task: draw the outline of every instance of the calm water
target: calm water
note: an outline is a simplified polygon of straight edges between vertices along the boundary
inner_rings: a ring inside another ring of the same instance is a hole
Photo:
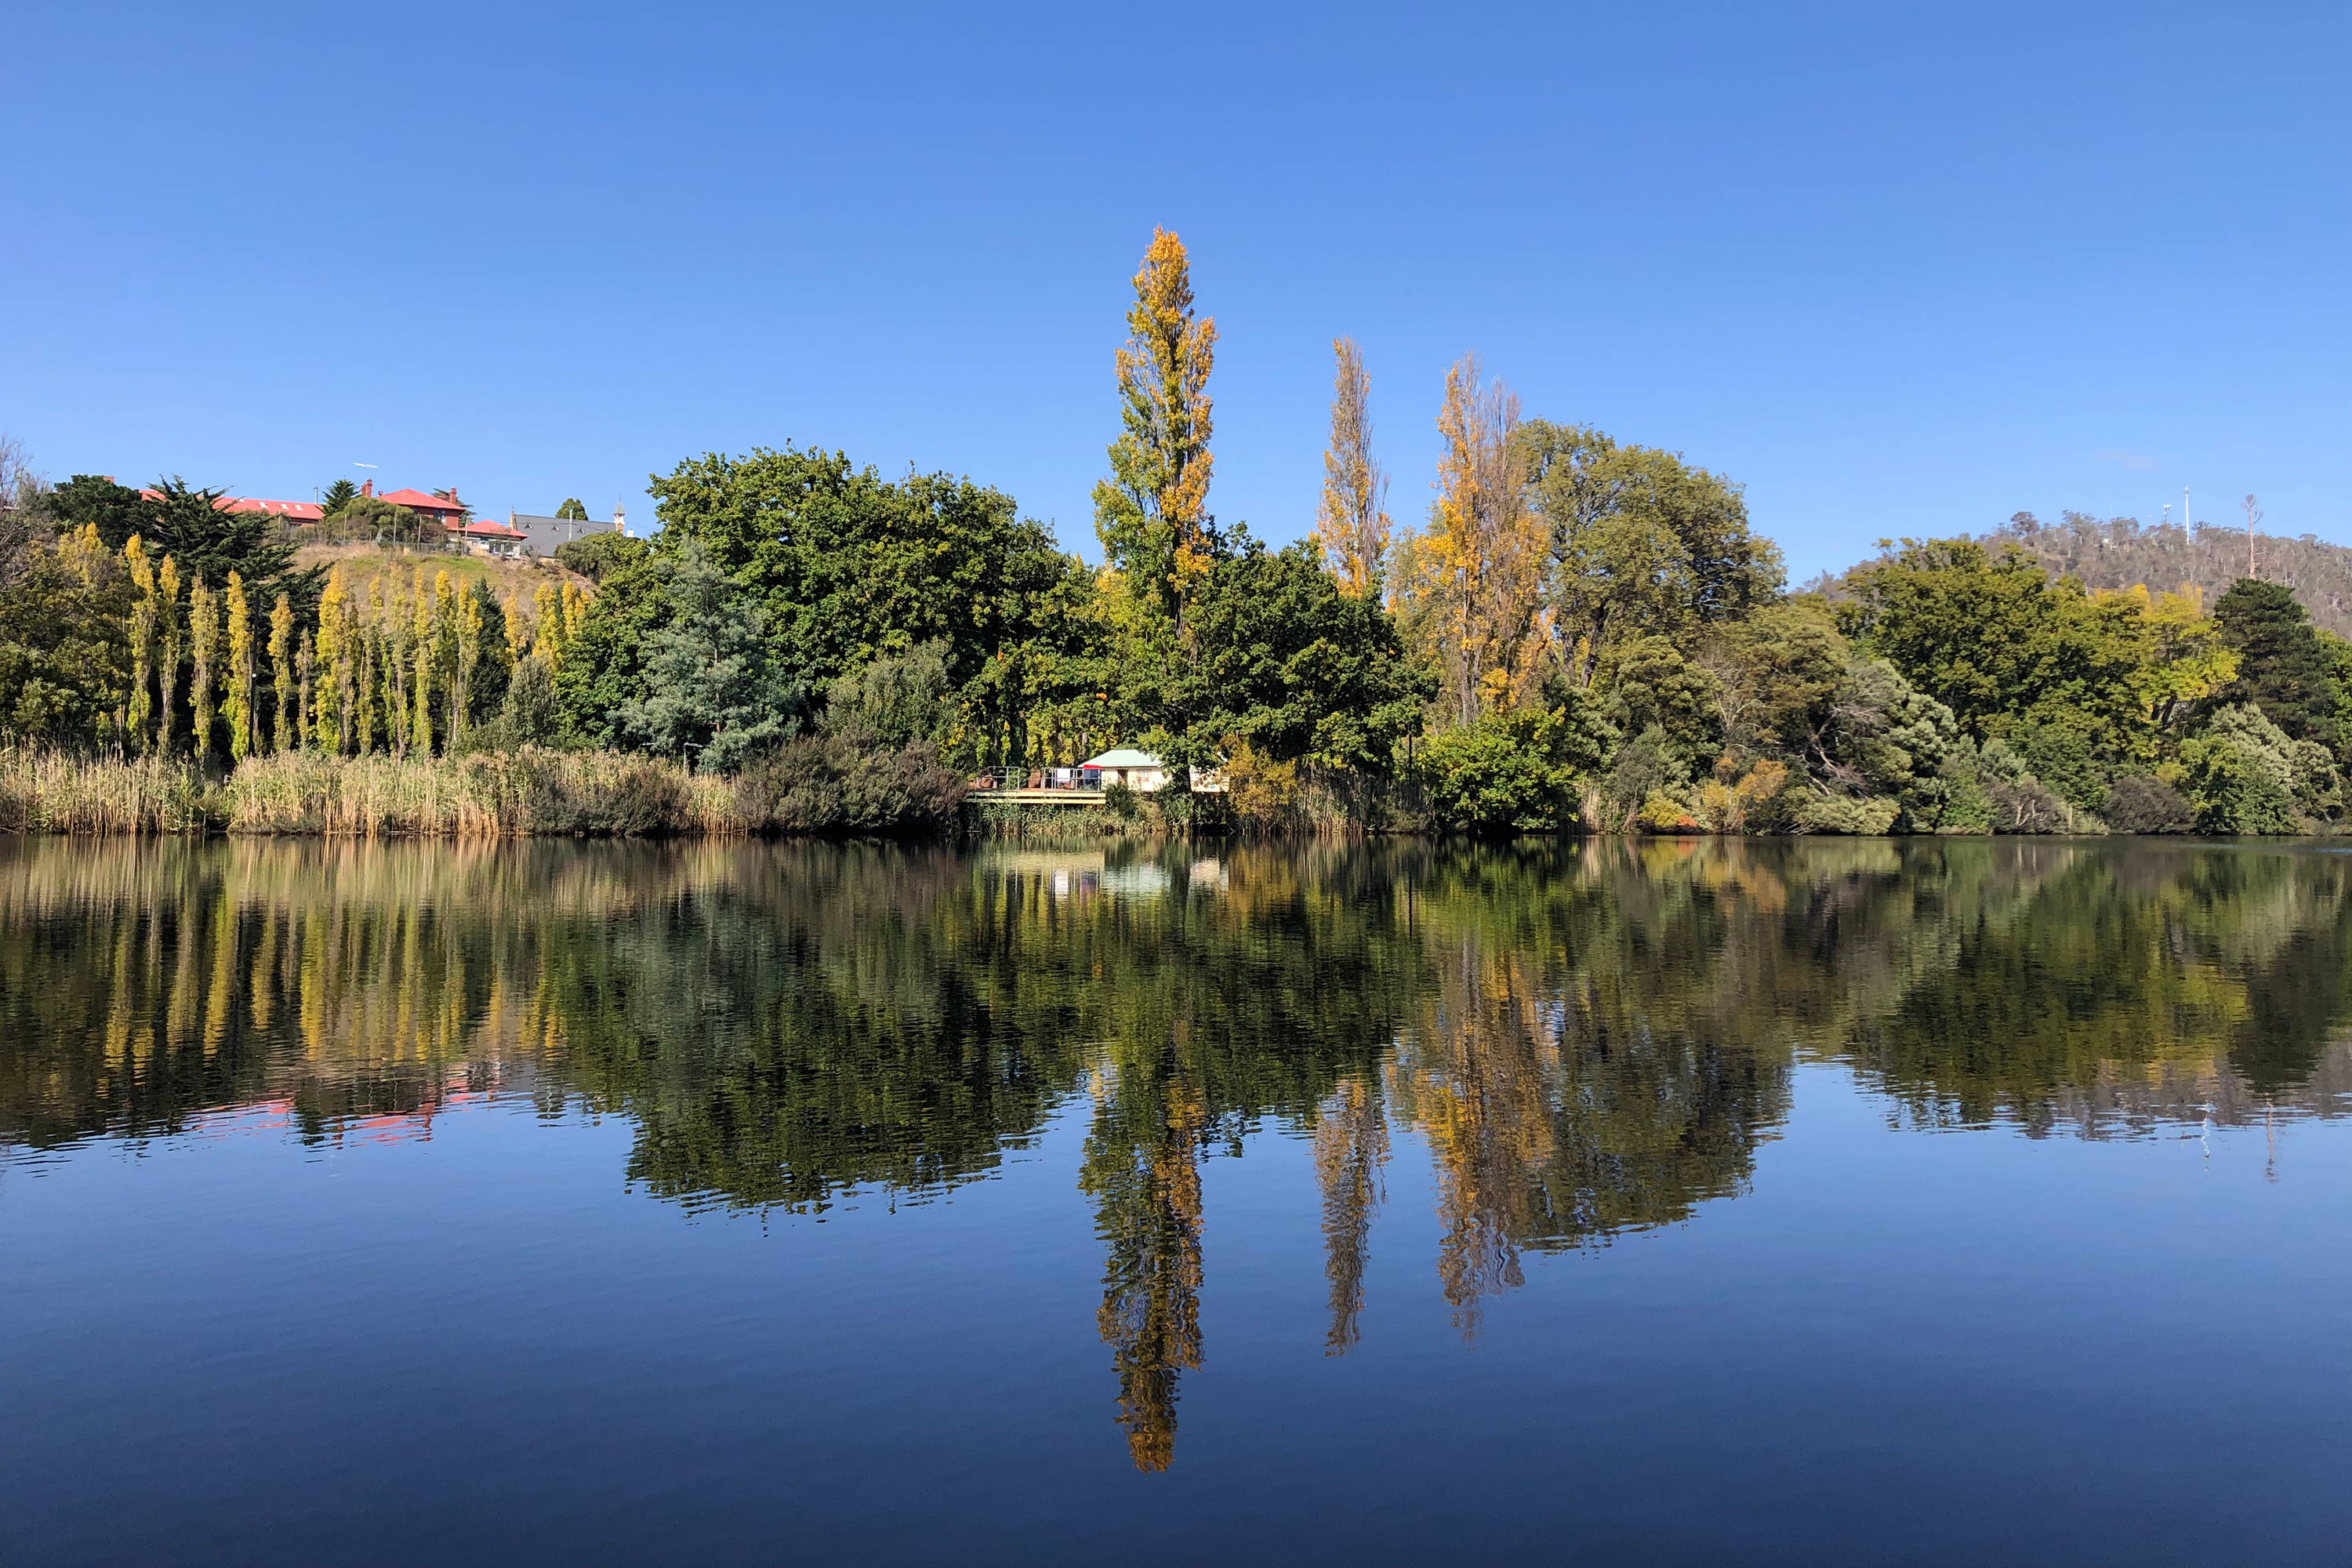
[[[61,1563],[1432,1562],[1529,1553],[1544,1561],[2342,1563],[2352,1543],[2352,857],[2301,845],[1830,842],[973,856],[796,846],[440,847],[0,842],[0,1562]]]

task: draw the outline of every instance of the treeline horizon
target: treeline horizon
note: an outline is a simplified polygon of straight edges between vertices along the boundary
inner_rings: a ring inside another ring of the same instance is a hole
[[[0,738],[16,745],[182,762],[208,774],[288,751],[417,763],[538,748],[646,754],[736,780],[748,818],[852,832],[940,822],[974,770],[1067,764],[1121,742],[1223,777],[1221,795],[1175,788],[1122,808],[1168,829],[1305,831],[1771,833],[2326,832],[2343,822],[2352,744],[2352,643],[2314,621],[2287,584],[2241,576],[2207,600],[2213,547],[2200,533],[2076,517],[2047,529],[2024,513],[1988,538],[1884,541],[1878,556],[1791,593],[1778,546],[1751,527],[1740,485],[1667,450],[1526,415],[1472,353],[1449,370],[1437,414],[1442,454],[1426,517],[1400,526],[1372,433],[1370,372],[1352,341],[1338,340],[1324,488],[1312,533],[1277,550],[1210,509],[1215,321],[1198,309],[1181,240],[1160,229],[1143,258],[1115,369],[1121,420],[1093,500],[1102,565],[1086,563],[997,489],[940,472],[887,479],[842,452],[785,446],[688,458],[650,482],[660,526],[652,539],[592,534],[558,552],[595,591],[551,581],[527,599],[441,567],[359,587],[338,568],[298,569],[282,523],[216,509],[217,492],[160,480],[152,497],[82,475],[52,490],[19,473],[0,547]],[[2187,567],[2168,582],[2120,581],[2139,562]]]

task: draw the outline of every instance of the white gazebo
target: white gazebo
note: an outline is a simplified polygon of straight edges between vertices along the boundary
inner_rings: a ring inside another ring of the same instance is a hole
[[[1156,791],[1167,782],[1167,768],[1160,758],[1137,749],[1121,747],[1109,750],[1081,763],[1082,774],[1094,774],[1098,786],[1118,784],[1145,794]]]

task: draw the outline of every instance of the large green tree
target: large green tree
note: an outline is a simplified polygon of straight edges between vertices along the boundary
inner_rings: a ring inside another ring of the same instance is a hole
[[[1678,637],[1736,618],[1777,596],[1784,577],[1778,548],[1751,530],[1739,487],[1667,451],[1620,443],[1597,429],[1529,419],[1514,433],[1529,497],[1546,527],[1549,553],[1546,594],[1554,619],[1557,656],[1580,684],[1589,684],[1613,644],[1646,636]]]
[[[2210,710],[2249,703],[2291,739],[2318,742],[2340,760],[2352,758],[2352,695],[2347,695],[2332,640],[2314,626],[2306,611],[2287,586],[2250,578],[2238,581],[2215,605],[2213,615],[2224,643],[2237,653],[2237,678],[2208,700]]]

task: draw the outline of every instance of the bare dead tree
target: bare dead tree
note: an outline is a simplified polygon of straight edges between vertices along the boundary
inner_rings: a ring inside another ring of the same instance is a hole
[[[2256,529],[2264,515],[2253,493],[2244,496],[2242,505],[2247,519],[2248,563],[2247,575],[2251,580],[2257,575],[2255,549]]]

